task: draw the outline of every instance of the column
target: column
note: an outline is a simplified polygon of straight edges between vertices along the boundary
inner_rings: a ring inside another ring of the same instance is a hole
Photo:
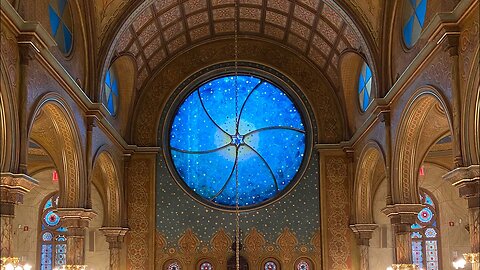
[[[120,253],[122,244],[124,240],[124,237],[128,230],[128,228],[116,227],[103,227],[99,229],[101,230],[106,237],[107,242],[109,243],[110,255],[110,270],[116,270],[120,269]]]
[[[422,208],[422,204],[397,204],[393,205],[389,205],[381,211],[390,218],[393,227],[395,251],[395,256],[394,261],[396,262],[391,266],[395,270],[416,270],[419,268],[414,264],[413,264],[411,248],[411,225],[415,223],[418,213]]]
[[[350,227],[356,236],[357,242],[359,246],[360,250],[360,270],[369,270],[369,242],[372,237],[373,231],[379,226],[376,224],[353,224],[355,225],[350,225]]]
[[[38,184],[38,182],[28,176],[21,174],[1,173],[0,176],[0,257],[13,257],[12,252],[12,227],[13,219],[15,216],[15,204],[22,203],[23,201],[23,196]]]
[[[467,200],[468,205],[469,223],[469,228],[471,252],[464,254],[465,259],[472,264],[472,270],[480,270],[480,165],[472,165],[468,167],[460,167],[453,170],[443,176],[443,179],[449,182],[459,190],[459,196]]]
[[[67,266],[85,266],[85,240],[86,228],[88,228],[89,223],[97,214],[90,209],[76,208],[60,208],[55,211],[61,218],[62,225],[68,229],[67,236]]]

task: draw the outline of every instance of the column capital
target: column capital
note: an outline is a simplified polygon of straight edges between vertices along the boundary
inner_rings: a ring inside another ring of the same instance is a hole
[[[372,237],[373,231],[379,226],[376,224],[354,224],[350,225],[351,230],[353,231],[357,239],[358,244],[361,245],[365,246],[369,246],[369,241]]]
[[[443,174],[443,179],[458,188],[460,197],[467,199],[469,208],[476,208],[480,207],[480,165],[473,165],[466,167],[458,167],[444,175]]]
[[[59,208],[54,210],[61,218],[63,223],[65,227],[70,228],[78,228],[82,229],[86,228],[91,220],[97,215],[92,209],[78,208]]]
[[[120,244],[123,243],[124,238],[129,229],[130,228],[118,227],[103,227],[99,229],[105,236],[108,243],[112,246],[119,247]]]
[[[0,173],[0,202],[13,204],[22,203],[24,194],[28,193],[32,189],[38,185],[38,181],[31,177],[27,175],[23,174],[14,174],[7,172],[3,173]]]
[[[420,204],[391,204],[393,205],[388,205],[381,211],[391,219],[391,224],[399,228],[408,226],[408,227],[416,222],[417,215],[419,211],[424,207]],[[407,229],[409,228],[404,228]]]

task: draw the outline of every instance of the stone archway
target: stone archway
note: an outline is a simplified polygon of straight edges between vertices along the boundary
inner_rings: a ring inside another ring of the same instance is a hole
[[[121,226],[121,210],[120,186],[118,172],[114,161],[110,153],[106,151],[101,151],[97,156],[94,163],[92,172],[93,182],[104,197],[107,217],[103,224],[109,227],[116,227]]]
[[[68,208],[81,208],[85,207],[86,201],[86,186],[84,172],[83,156],[81,151],[79,134],[75,125],[72,119],[72,113],[62,98],[54,94],[47,94],[38,103],[30,119],[29,132],[29,137],[40,144],[48,152],[52,154],[52,159],[59,171],[60,178],[65,180],[60,182],[60,206]]]
[[[441,137],[452,130],[451,117],[447,104],[436,89],[431,87],[421,90],[412,98],[402,116],[395,141],[396,143],[394,150],[392,180],[392,197],[394,204],[419,204],[418,189],[418,185],[417,180],[419,167],[430,147]]]

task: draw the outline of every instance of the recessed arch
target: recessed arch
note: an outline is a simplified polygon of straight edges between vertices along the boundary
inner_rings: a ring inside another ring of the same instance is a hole
[[[40,98],[30,116],[28,132],[30,138],[39,143],[48,152],[52,154],[52,159],[59,170],[60,178],[65,180],[60,182],[60,207],[83,207],[86,202],[84,199],[87,191],[84,171],[83,156],[80,145],[79,133],[72,116],[73,114],[66,102],[57,94],[53,93],[49,93]],[[50,121],[45,121],[46,125],[40,125],[36,118],[41,115]],[[50,141],[47,140],[50,136]]]
[[[444,117],[444,125],[438,133],[444,133],[449,130],[452,131],[451,116],[448,104],[438,90],[430,86],[427,86],[420,89],[415,93],[407,104],[406,108],[402,114],[402,121],[397,132],[393,163],[394,167],[392,181],[392,197],[394,203],[411,204],[419,204],[418,191],[418,171],[425,154],[433,142],[438,139],[439,134],[430,133],[428,139],[423,133],[426,125],[432,124],[432,119],[427,120],[431,112],[436,112]]]
[[[357,166],[357,170],[355,180],[354,194],[355,206],[355,211],[354,215],[356,224],[374,224],[372,203],[375,192],[375,185],[374,180],[375,170],[378,168],[383,168],[384,172],[386,170],[384,154],[380,146],[375,141],[371,141],[366,144],[361,153]]]
[[[99,149],[93,165],[92,176],[93,177],[92,182],[96,185],[98,190],[102,194],[107,215],[104,220],[104,224],[110,227],[121,226],[121,195],[118,170],[112,155],[103,147]]]

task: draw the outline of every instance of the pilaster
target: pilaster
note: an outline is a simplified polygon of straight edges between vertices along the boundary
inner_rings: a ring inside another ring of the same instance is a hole
[[[376,224],[354,224],[350,226],[351,230],[353,231],[355,235],[357,240],[357,244],[359,245],[360,253],[360,270],[369,270],[369,242],[372,237],[373,231],[379,226]]]
[[[99,229],[101,230],[106,237],[107,242],[109,243],[110,255],[110,270],[116,270],[120,269],[120,252],[122,244],[124,240],[125,235],[129,229],[120,227],[103,227]]]

